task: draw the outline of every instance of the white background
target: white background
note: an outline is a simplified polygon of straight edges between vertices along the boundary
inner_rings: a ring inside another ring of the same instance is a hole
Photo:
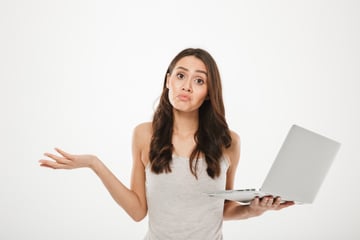
[[[40,168],[37,162],[44,152],[53,152],[53,147],[59,147],[72,153],[93,153],[100,157],[125,184],[129,184],[131,165],[131,141],[132,129],[141,122],[151,120],[154,106],[160,93],[166,68],[175,54],[187,47],[200,47],[208,50],[217,61],[222,75],[227,117],[230,127],[241,135],[242,151],[235,187],[249,187],[260,186],[291,124],[295,123],[340,141],[342,146],[314,204],[298,206],[278,212],[270,212],[258,218],[224,223],[224,239],[360,239],[359,147],[360,137],[360,1],[341,0],[335,1],[164,1],[93,1],[1,0],[0,5],[0,149],[1,163],[0,186],[0,240],[36,239],[68,240],[77,239],[141,239],[147,230],[147,219],[136,224],[114,202],[101,183],[89,169],[58,171]]]

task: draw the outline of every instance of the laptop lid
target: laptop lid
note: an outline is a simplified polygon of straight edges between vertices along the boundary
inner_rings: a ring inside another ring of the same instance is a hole
[[[314,132],[293,124],[287,135],[270,170],[267,175],[261,188],[262,192],[268,193],[274,196],[280,196],[284,200],[294,201],[302,203],[311,203],[313,202],[328,171],[340,147],[340,143]]]

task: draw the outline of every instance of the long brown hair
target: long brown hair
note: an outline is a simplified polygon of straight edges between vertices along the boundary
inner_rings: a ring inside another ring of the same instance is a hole
[[[196,145],[190,156],[189,166],[193,175],[197,177],[196,171],[199,158],[201,154],[204,154],[207,165],[207,173],[212,178],[220,176],[220,160],[222,156],[224,147],[226,148],[230,147],[232,141],[227,123],[225,117],[225,112],[222,94],[221,79],[216,62],[208,52],[202,49],[196,48],[189,48],[179,52],[171,62],[166,72],[160,101],[154,114],[152,123],[153,133],[150,145],[150,150],[149,155],[151,166],[151,170],[155,173],[159,174],[164,172],[167,173],[171,172],[171,168],[170,164],[172,160],[173,147],[172,143],[173,125],[173,108],[169,101],[168,94],[169,90],[166,86],[166,78],[167,74],[171,74],[177,62],[185,56],[193,56],[199,59],[205,64],[208,74],[208,100],[205,100],[199,109],[199,126],[194,136]]]

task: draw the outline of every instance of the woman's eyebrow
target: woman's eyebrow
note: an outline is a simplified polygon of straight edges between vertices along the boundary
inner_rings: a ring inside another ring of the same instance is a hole
[[[208,75],[206,71],[200,70],[195,70],[195,72],[197,72],[205,74],[207,76]],[[177,69],[181,69],[185,71],[189,71],[190,70],[186,68],[181,66],[178,66]]]

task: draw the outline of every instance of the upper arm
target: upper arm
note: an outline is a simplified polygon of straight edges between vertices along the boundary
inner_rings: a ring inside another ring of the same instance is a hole
[[[131,190],[135,192],[137,195],[141,204],[145,211],[147,211],[145,182],[146,178],[145,171],[146,165],[148,162],[148,155],[151,136],[151,123],[144,123],[137,126],[133,131],[132,148],[133,162],[131,178]]]
[[[226,183],[226,190],[230,190],[234,189],[234,184],[236,173],[237,167],[239,162],[240,154],[240,139],[238,135],[234,132],[231,132],[232,142],[231,146],[227,149],[226,150],[227,155],[229,159],[229,167],[227,172]],[[224,218],[225,220],[229,219],[233,219],[236,214],[238,207],[239,209],[239,204],[233,201],[227,201],[226,199],[224,206]]]
[[[236,132],[231,131],[232,143],[230,147],[226,150],[229,160],[230,164],[227,172],[226,185],[226,189],[229,190],[234,188],[234,184],[236,173],[237,167],[239,162],[240,154],[240,138]]]

